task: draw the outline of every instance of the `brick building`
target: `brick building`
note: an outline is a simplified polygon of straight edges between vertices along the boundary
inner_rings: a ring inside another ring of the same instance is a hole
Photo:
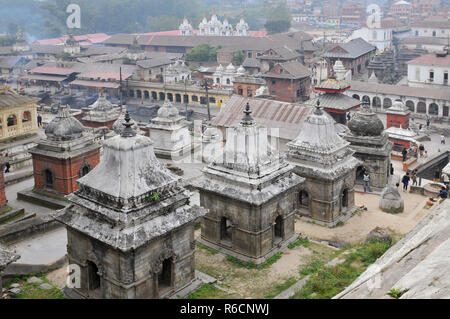
[[[309,99],[311,88],[311,72],[303,65],[297,61],[289,61],[291,62],[280,63],[276,64],[271,70],[263,75],[263,77],[266,81],[267,86],[271,95],[276,96],[276,100],[288,102],[292,102],[303,101]]]
[[[329,73],[337,60],[341,60],[345,68],[352,71],[352,76],[354,77],[362,73],[364,73],[370,61],[375,54],[376,50],[376,47],[370,44],[361,38],[356,38],[346,43],[338,44],[329,50],[324,54],[324,58],[325,58],[329,67]]]
[[[120,108],[113,104],[107,100],[102,92],[96,102],[89,106],[87,114],[86,114],[81,118],[81,122],[84,126],[93,128],[106,127],[110,129],[120,115]]]
[[[265,85],[265,83],[264,79],[256,77],[248,76],[241,76],[235,78],[233,83],[234,89],[234,93],[239,95],[244,96],[250,97],[255,96],[255,93],[260,87]]]
[[[76,181],[81,177],[85,175],[100,162],[100,144],[94,141],[93,135],[85,131],[85,127],[71,115],[65,106],[61,106],[56,118],[49,123],[45,129],[46,139],[41,139],[38,143],[38,145],[29,151],[32,155],[34,176],[35,181],[34,190],[45,190],[66,195],[71,193],[77,189]]]

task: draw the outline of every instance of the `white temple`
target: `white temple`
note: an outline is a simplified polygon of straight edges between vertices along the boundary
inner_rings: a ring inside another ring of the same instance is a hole
[[[236,68],[231,62],[225,69],[221,64],[217,67],[215,73],[214,71],[213,76],[214,84],[216,85],[224,88],[229,87],[233,87],[233,84],[236,77],[242,76],[246,74],[246,72],[243,66],[242,65],[238,68],[236,70]]]
[[[219,20],[214,10],[210,20],[209,20],[204,16],[198,27],[198,35],[203,36],[249,36],[249,28],[248,24],[244,20],[242,16],[239,22],[236,26],[236,32],[233,31],[233,27],[228,21],[226,17],[224,18],[223,23]],[[179,35],[193,35],[194,31],[191,25],[185,16],[182,23],[179,27]]]
[[[185,16],[182,23],[179,27],[179,35],[192,35],[194,34],[192,25],[191,25],[186,17],[187,16]]]

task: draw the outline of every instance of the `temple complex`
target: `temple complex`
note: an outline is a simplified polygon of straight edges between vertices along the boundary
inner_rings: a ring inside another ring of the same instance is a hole
[[[393,145],[388,139],[388,135],[384,130],[384,125],[375,112],[368,107],[364,107],[357,112],[348,123],[348,127],[350,128],[350,132],[344,135],[345,140],[350,141],[350,148],[355,151],[354,157],[359,159],[364,163],[356,169],[356,183],[363,184],[362,175],[366,169],[370,175],[370,186],[381,191],[387,185],[390,174],[390,155]]]
[[[314,113],[308,116],[303,123],[301,130],[297,138],[287,144],[289,161],[295,166],[294,172],[306,179],[304,185],[299,193],[298,206],[300,215],[324,225],[333,226],[350,218],[355,207],[354,198],[355,175],[356,168],[363,163],[353,156],[354,152],[350,147],[350,143],[341,138],[336,132],[335,123],[331,116],[320,108],[320,100]]]
[[[90,107],[89,105],[87,114],[82,117],[80,121],[84,126],[93,128],[106,127],[110,130],[114,123],[118,118],[120,114],[120,108],[108,101],[103,93],[101,93],[96,101]]]
[[[57,116],[46,126],[45,130],[46,138],[38,140],[38,145],[28,151],[32,154],[34,178],[35,181],[34,190],[45,190],[65,195],[70,194],[78,188],[76,182],[81,177],[85,175],[95,167],[99,163],[100,157],[100,144],[94,141],[94,136],[90,133],[86,132],[84,126],[70,114],[66,106],[60,106]]]
[[[222,154],[215,158],[203,171],[203,176],[191,183],[200,191],[200,205],[208,210],[208,214],[203,218],[201,228],[201,242],[206,245],[220,250],[224,253],[246,261],[253,261],[257,264],[261,263],[284,247],[292,240],[296,239],[294,227],[295,208],[297,199],[298,191],[304,180],[292,172],[293,167],[287,163],[281,155],[276,153],[270,144],[267,135],[267,129],[257,124],[251,116],[250,105],[247,103],[241,123],[226,129],[227,141]]]
[[[145,136],[137,135],[130,122],[130,117],[127,112],[125,119],[125,127],[121,134],[105,141],[104,146],[104,157],[97,167],[78,181],[79,189],[66,197],[72,204],[56,214],[55,218],[66,226],[68,239],[68,254],[69,264],[77,264],[81,270],[80,288],[66,289],[66,293],[71,297],[132,299],[139,298],[167,298],[175,295],[182,289],[196,288],[194,261],[195,242],[194,233],[195,222],[206,213],[204,209],[190,203],[190,194],[181,184],[181,178],[168,171],[155,157],[152,140]]]
[[[184,117],[180,115],[178,109],[170,102],[166,101],[158,110],[157,117],[152,119],[152,123],[149,125],[150,133],[150,137],[154,142],[154,151],[157,156],[166,158],[179,157],[183,157],[190,154],[192,146],[190,135],[187,124]]]

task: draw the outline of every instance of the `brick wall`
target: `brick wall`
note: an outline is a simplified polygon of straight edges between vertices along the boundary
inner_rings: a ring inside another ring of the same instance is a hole
[[[49,169],[53,175],[53,189],[59,193],[67,195],[78,189],[76,182],[79,178],[80,170],[84,162],[88,163],[92,169],[97,166],[100,160],[100,154],[99,149],[80,155],[78,157],[66,159],[58,159],[36,154],[33,154],[33,167],[35,183],[35,189],[45,189],[46,187],[44,170]]]

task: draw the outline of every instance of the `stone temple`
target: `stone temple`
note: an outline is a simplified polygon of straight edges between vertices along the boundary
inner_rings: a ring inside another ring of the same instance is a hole
[[[184,117],[180,115],[178,110],[174,105],[169,102],[165,102],[162,107],[158,109],[157,117],[152,119],[152,123],[150,125],[150,136],[154,143],[154,151],[157,156],[163,158],[182,157],[190,155],[192,146],[188,125]]]
[[[356,168],[363,163],[354,157],[348,143],[337,134],[334,121],[329,114],[320,109],[319,100],[316,110],[304,120],[301,130],[297,138],[287,144],[288,148],[288,159],[295,167],[294,172],[306,179],[299,193],[298,200],[298,207],[300,215],[324,225],[333,226],[339,222],[344,221],[350,217],[354,209],[354,192]]]
[[[55,218],[66,226],[68,239],[67,247],[69,263],[79,265],[81,273],[80,288],[65,289],[69,297],[129,299],[138,298],[166,298],[177,295],[180,290],[188,291],[199,282],[195,277],[194,258],[195,243],[194,236],[195,224],[206,212],[203,208],[190,204],[190,194],[181,184],[181,178],[171,173],[155,157],[152,140],[145,136],[137,135],[131,126],[129,114],[127,113],[125,127],[121,134],[106,140],[104,144],[104,156],[98,166],[87,175],[78,180],[79,189],[65,198],[72,203],[56,214]]]
[[[47,190],[61,194],[69,194],[77,189],[76,180],[85,175],[97,165],[100,160],[100,144],[94,141],[94,136],[90,133],[86,131],[84,126],[76,119],[72,116],[66,106],[60,106],[58,114],[45,128],[46,139],[39,140],[38,145],[29,151],[32,155],[34,176],[35,181],[34,190]]]
[[[350,141],[350,146],[355,152],[354,156],[364,163],[356,169],[356,182],[362,184],[362,177],[365,169],[370,173],[370,186],[380,191],[387,185],[390,172],[390,153],[392,149],[393,143],[388,140],[388,134],[385,132],[383,123],[373,111],[365,106],[364,108],[357,111],[348,124],[350,132],[344,135],[345,140]]]
[[[267,135],[267,128],[262,127],[255,122],[250,115],[250,107],[247,103],[244,117],[239,125],[231,127],[227,131],[226,145],[221,156],[215,158],[213,162],[204,168],[202,177],[191,183],[200,191],[200,200],[201,206],[209,210],[208,214],[203,218],[201,228],[201,239],[202,243],[245,261],[253,261],[257,264],[261,263],[274,254],[291,241],[296,239],[294,230],[295,204],[299,186],[305,180],[292,172],[293,167],[275,152],[270,145]]]

